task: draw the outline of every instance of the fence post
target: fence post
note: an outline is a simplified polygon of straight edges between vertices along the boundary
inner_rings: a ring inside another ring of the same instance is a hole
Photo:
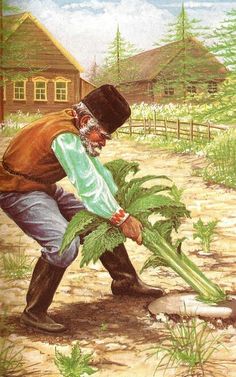
[[[190,124],[190,141],[193,141],[193,120],[191,117]]]
[[[180,121],[178,117],[177,122],[177,138],[180,139]]]
[[[165,117],[164,119],[165,133],[166,140],[168,138],[167,129],[167,121]]]
[[[129,135],[131,138],[132,134],[132,119],[130,116],[129,121]]]
[[[144,126],[144,135],[146,136],[147,133],[146,128],[146,118],[143,118]]]
[[[156,136],[156,112],[154,109],[154,133]]]
[[[208,141],[212,140],[211,139],[211,126],[209,121],[207,122],[208,128]]]

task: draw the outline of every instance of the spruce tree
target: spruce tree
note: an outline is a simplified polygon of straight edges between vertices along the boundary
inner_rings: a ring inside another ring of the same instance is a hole
[[[121,35],[118,24],[115,37],[108,47],[107,54],[105,59],[105,63],[99,68],[96,80],[96,84],[101,84],[109,82],[114,85],[118,85],[123,82],[134,79],[137,74],[137,70],[135,66],[131,64],[127,59],[132,56],[138,52],[134,45],[124,39]]]
[[[175,23],[169,24],[170,28],[162,42],[169,44],[169,48],[166,48],[166,54],[161,67],[160,65],[158,80],[154,90],[159,92],[160,88],[160,84],[171,87],[178,99],[182,98],[185,102],[187,98],[192,99],[192,95],[197,91],[197,85],[201,84],[202,87],[205,80],[209,80],[214,77],[216,68],[212,62],[209,55],[209,50],[196,38],[205,36],[206,28],[200,27],[199,23],[200,21],[196,19],[190,19],[185,9],[184,4],[182,4],[181,11],[177,18]]]
[[[87,76],[88,80],[92,83],[96,82],[97,77],[98,73],[98,69],[99,69],[98,65],[96,61],[96,59],[94,56],[94,60],[90,67],[86,76]]]
[[[204,115],[204,118],[215,122],[225,123],[223,122],[232,123],[236,123],[236,9],[233,9],[226,13],[226,18],[218,28],[214,31],[210,37],[213,38],[214,43],[211,48],[211,50],[217,57],[223,61],[227,69],[227,75],[226,79],[219,89],[220,89],[214,96],[214,101],[209,107]]]

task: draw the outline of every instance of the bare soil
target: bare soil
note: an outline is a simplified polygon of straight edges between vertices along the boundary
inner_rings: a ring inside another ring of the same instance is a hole
[[[0,281],[1,290],[0,300],[9,310],[9,335],[5,335],[22,351],[26,367],[25,375],[59,377],[60,373],[54,363],[55,345],[60,352],[69,353],[73,343],[79,341],[81,347],[84,352],[93,352],[92,364],[99,370],[95,375],[101,377],[152,377],[158,361],[155,357],[149,358],[150,348],[155,347],[165,338],[164,323],[153,318],[149,314],[147,308],[152,298],[113,297],[110,290],[111,277],[99,262],[86,268],[79,268],[80,257],[67,269],[49,312],[52,317],[68,326],[68,331],[61,336],[44,334],[20,326],[19,317],[25,305],[25,300],[29,279],[11,281],[1,276]],[[230,293],[236,293],[236,271],[235,267],[236,255],[236,191],[217,185],[207,184],[199,177],[193,176],[193,170],[204,166],[205,160],[195,156],[175,154],[152,148],[148,145],[127,141],[114,140],[109,143],[102,153],[101,159],[105,162],[117,158],[139,161],[141,170],[140,174],[166,174],[180,187],[184,189],[183,199],[191,213],[191,219],[184,220],[179,231],[179,237],[187,237],[182,248],[206,274],[211,279],[219,284]],[[221,335],[225,347],[215,352],[209,368],[209,376],[221,376],[227,373],[228,377],[236,377],[236,334],[235,323],[216,322],[216,327],[211,330],[216,336]],[[40,255],[40,246],[27,236],[1,211],[0,216],[0,253],[17,253],[21,250],[36,260]],[[155,270],[151,269],[142,274],[142,279],[147,283],[162,287],[167,292],[190,291],[182,279],[170,270],[161,267]],[[192,238],[193,224],[200,216],[203,221],[218,219],[217,233],[213,242],[211,255],[201,255],[200,243]],[[126,244],[131,259],[138,272],[149,255],[144,246],[138,246],[129,239]],[[75,190],[66,178],[59,183],[67,189],[73,191]],[[1,138],[0,143],[2,153],[10,138]],[[171,369],[166,372],[165,377],[176,376],[178,371]],[[156,376],[163,376],[163,370],[158,370]]]

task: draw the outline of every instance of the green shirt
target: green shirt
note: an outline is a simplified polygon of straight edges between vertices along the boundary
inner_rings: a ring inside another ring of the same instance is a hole
[[[76,188],[81,199],[88,211],[89,211],[107,219],[111,218],[113,214],[120,210],[121,208],[113,196],[117,191],[117,187],[109,170],[104,167],[98,158],[89,156],[77,135],[68,132],[61,134],[54,139],[52,144],[52,148],[57,158],[71,182]]]

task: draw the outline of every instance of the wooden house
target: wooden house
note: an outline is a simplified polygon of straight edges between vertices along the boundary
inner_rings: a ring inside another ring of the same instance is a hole
[[[226,67],[199,41],[195,38],[190,37],[184,45],[183,42],[173,42],[157,48],[143,52],[128,58],[130,65],[135,67],[136,73],[135,80],[123,82],[119,86],[119,88],[130,104],[143,102],[150,103],[161,103],[182,101],[184,97],[190,95],[194,98],[195,93],[208,93],[213,94],[217,92],[220,83],[225,79],[227,71]],[[181,80],[180,76],[185,74],[185,83],[181,85]],[[185,58],[189,64],[184,66]]]
[[[79,102],[81,98],[95,88],[95,86],[81,77],[83,69],[73,56],[57,41],[39,21],[29,13],[22,13],[3,17],[3,28],[8,31],[7,42],[10,45],[28,47],[30,50],[32,43],[34,50],[32,54],[28,54],[26,59],[20,64],[17,61],[17,67],[14,60],[9,62],[4,69],[12,72],[23,73],[24,80],[20,75],[12,81],[6,80],[4,87],[4,109],[5,113],[15,112],[18,110],[25,112],[33,113],[37,111],[44,113],[58,111],[75,103]]]

